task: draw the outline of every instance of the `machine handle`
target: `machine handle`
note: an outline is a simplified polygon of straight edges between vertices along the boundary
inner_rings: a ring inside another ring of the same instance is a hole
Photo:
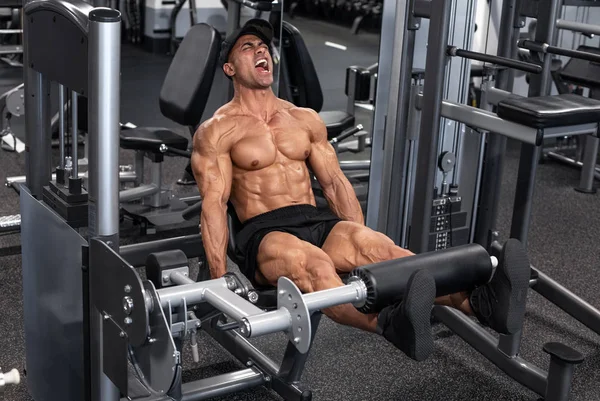
[[[166,154],[169,153],[188,158],[191,158],[192,154],[191,152],[168,147],[167,145],[163,144],[161,144],[159,149],[160,151],[161,152]]]
[[[502,66],[519,70],[530,73],[542,73],[542,66],[535,64],[512,59],[504,57],[486,54],[462,49],[452,46],[448,46],[447,53],[450,56],[456,56],[473,60],[491,63]]]
[[[331,144],[335,144],[340,142],[349,137],[361,131],[363,128],[362,124],[358,124],[356,127],[350,128],[343,132],[339,135],[336,137],[331,139],[330,142]]]
[[[202,201],[200,201],[196,203],[183,210],[182,215],[182,217],[186,220],[190,220],[198,216],[202,208]]]
[[[565,56],[573,58],[578,59],[584,60],[596,63],[600,63],[600,55],[588,52],[576,50],[566,49],[554,46],[549,45],[545,43],[541,43],[529,40],[524,40],[522,39],[517,42],[518,47],[526,49],[535,52],[546,53]]]

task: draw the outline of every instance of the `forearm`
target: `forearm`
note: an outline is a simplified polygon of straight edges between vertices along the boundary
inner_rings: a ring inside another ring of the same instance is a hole
[[[358,200],[354,189],[346,177],[342,173],[332,179],[328,185],[322,185],[324,195],[327,200],[332,211],[343,220],[356,222],[364,225],[364,218],[360,204]]]
[[[227,271],[227,250],[228,238],[227,215],[227,205],[220,201],[207,201],[206,198],[203,202],[201,216],[201,227],[202,239],[206,255],[210,270],[211,278],[218,278],[224,275]]]

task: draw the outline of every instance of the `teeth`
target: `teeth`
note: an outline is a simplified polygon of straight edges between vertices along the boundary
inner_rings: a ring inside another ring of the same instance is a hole
[[[257,67],[261,65],[266,69],[268,64],[266,59],[261,59],[259,60],[255,63],[255,67]]]

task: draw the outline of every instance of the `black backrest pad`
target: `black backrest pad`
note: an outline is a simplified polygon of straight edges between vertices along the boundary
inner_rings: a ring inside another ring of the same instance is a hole
[[[202,23],[193,26],[186,34],[177,51],[171,63],[160,92],[160,108],[163,115],[177,123],[186,126],[198,126],[208,99],[214,76],[221,43],[221,36],[212,26]]]
[[[281,72],[282,77],[281,84],[290,87],[290,92],[286,91],[287,88],[281,90],[283,95],[287,92],[291,94],[291,98],[288,96],[280,96],[300,107],[307,107],[319,112],[323,104],[323,95],[318,76],[311,57],[304,41],[298,29],[288,22],[282,21],[282,68],[285,68],[287,73]]]
[[[560,74],[562,79],[568,82],[594,89],[600,89],[600,64],[585,60],[571,58],[566,64]],[[580,46],[577,50],[595,54],[600,54],[600,47]]]

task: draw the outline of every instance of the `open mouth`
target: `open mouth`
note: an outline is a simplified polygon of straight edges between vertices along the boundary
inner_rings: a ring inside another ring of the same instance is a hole
[[[265,73],[269,72],[269,70],[268,63],[266,59],[260,59],[255,62],[255,67],[259,72],[263,73]]]

